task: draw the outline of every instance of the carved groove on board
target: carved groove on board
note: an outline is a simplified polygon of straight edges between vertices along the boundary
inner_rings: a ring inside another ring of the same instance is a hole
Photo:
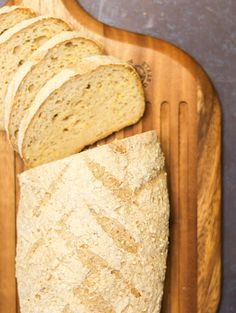
[[[160,138],[162,146],[162,149],[165,156],[166,168],[169,168],[169,164],[170,160],[169,161],[170,142],[170,107],[169,102],[165,101],[164,100],[161,104],[160,109]]]
[[[163,152],[165,156],[165,164],[167,173],[168,185],[168,191],[171,188],[169,178],[170,156],[170,141],[171,143],[170,136],[170,105],[168,101],[163,101],[160,105],[160,137],[161,145]],[[162,307],[162,312],[171,312],[171,303],[169,299],[169,295],[171,291],[171,260],[173,256],[172,255],[172,247],[173,246],[169,245],[169,248],[167,260],[167,268],[165,281],[164,292]],[[170,229],[170,242],[171,242],[173,238],[172,229],[171,227]],[[170,225],[173,218],[172,215],[173,210],[171,210],[170,213]],[[171,199],[170,198],[170,203],[172,203]],[[171,194],[170,192],[170,196],[171,198]]]
[[[178,208],[179,206],[178,215],[178,221],[179,219],[178,228],[178,232],[179,248],[180,250],[184,248],[184,241],[186,244],[186,238],[183,237],[183,228],[186,235],[186,230],[184,229],[188,220],[188,216],[187,212],[188,206],[188,171],[187,173],[188,162],[188,106],[186,102],[183,101],[179,103],[179,109],[178,113],[179,125],[178,135],[179,147],[179,163],[178,167],[179,171],[179,181],[178,188],[179,186],[178,195]],[[178,286],[179,285],[179,312],[185,312],[185,307],[184,309],[183,303],[186,297],[186,288],[185,283],[186,279],[185,275],[179,276]],[[182,264],[186,267],[186,254],[184,253],[180,256],[178,265],[179,265],[178,271],[181,272],[182,268]],[[180,224],[182,229],[180,231]]]
[[[179,164],[178,168],[179,172],[179,192],[178,196],[179,208],[179,222],[178,226],[179,232],[179,249],[181,252],[179,262],[179,272],[183,273],[179,277],[179,312],[184,313],[197,312],[197,291],[196,287],[197,273],[197,251],[192,243],[196,240],[197,229],[196,208],[192,206],[190,199],[190,186],[192,174],[190,164],[191,164],[191,160],[194,156],[190,154],[190,145],[194,143],[190,141],[194,140],[189,136],[191,127],[189,123],[189,116],[191,108],[187,102],[181,101],[179,105]],[[193,269],[190,271],[185,271],[186,267]]]
[[[187,313],[190,311],[186,310],[186,304],[189,308],[194,308],[188,303],[192,299],[187,299],[187,305],[185,302],[187,297],[188,298],[186,284],[187,283],[190,283],[191,277],[189,282],[187,280],[185,273],[186,264],[188,256],[184,250],[186,248],[186,244],[188,244],[189,236],[185,238],[184,234],[187,234],[185,227],[186,228],[188,221],[188,182],[188,144],[189,146],[188,137],[188,104],[183,101],[179,103],[178,120],[178,128],[179,126],[178,136],[179,156],[178,163],[179,161],[178,168],[179,173],[178,180],[179,178],[178,189],[178,208],[179,206],[178,215],[178,221],[179,219],[178,228],[179,252],[178,270],[180,274],[178,283],[179,289],[179,312]],[[181,255],[181,261],[180,258],[180,253]]]

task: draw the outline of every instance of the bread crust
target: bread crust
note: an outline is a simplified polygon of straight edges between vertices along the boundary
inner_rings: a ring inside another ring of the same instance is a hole
[[[35,313],[46,312],[62,312],[66,307],[70,313],[96,313],[100,312],[119,313],[123,312],[135,313],[139,312],[154,313],[160,312],[165,274],[168,239],[169,204],[163,155],[160,148],[155,130],[137,135],[86,151],[58,161],[43,165],[25,172],[19,176],[21,191],[17,222],[18,238],[17,243],[16,272],[21,309],[22,313],[31,312],[33,307]]]
[[[69,31],[70,27],[65,21],[64,21],[58,18],[51,17],[45,16],[37,16],[23,21],[17,24],[6,31],[0,36],[0,45],[3,44],[9,40],[13,36],[24,29],[32,26],[38,22],[44,20],[49,19],[53,19],[58,22],[58,23],[67,25]]]
[[[5,14],[10,13],[16,10],[19,10],[32,13],[32,15],[36,15],[36,14],[32,9],[20,6],[16,6],[17,5],[13,6],[3,6],[0,10],[0,15],[1,15]]]
[[[32,106],[28,111],[21,122],[19,130],[18,139],[18,150],[20,155],[24,160],[23,151],[24,137],[27,131],[30,126],[30,124],[40,108],[50,95],[52,92],[59,88],[70,79],[75,76],[76,73],[74,71],[67,69],[65,69],[54,77],[54,78],[47,82],[45,86],[38,93]]]

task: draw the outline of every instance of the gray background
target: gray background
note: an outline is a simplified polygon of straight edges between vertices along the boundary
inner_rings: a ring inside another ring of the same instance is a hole
[[[222,300],[220,306],[219,313],[236,313],[236,229],[235,224],[236,218],[236,107],[235,103],[236,93],[235,87],[236,77],[236,0],[112,0],[77,0],[81,5],[92,15],[104,23],[135,32],[146,34],[163,39],[173,43],[193,56],[205,69],[216,87],[222,104],[223,118],[223,204],[222,208],[223,222],[223,277]],[[5,1],[0,0],[0,6]]]

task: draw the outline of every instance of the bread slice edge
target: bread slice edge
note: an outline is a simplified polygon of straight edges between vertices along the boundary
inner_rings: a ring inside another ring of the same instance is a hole
[[[43,104],[53,91],[60,88],[61,86],[76,74],[76,72],[72,70],[68,69],[63,69],[60,73],[56,75],[43,86],[36,96],[34,102],[25,115],[20,124],[18,136],[18,151],[21,157],[23,158],[23,150],[22,152],[23,146],[24,138],[30,123],[33,118],[41,106]]]
[[[7,30],[0,36],[0,45],[6,42],[13,36],[19,32],[23,30],[28,27],[33,25],[39,21],[43,20],[52,19],[59,22],[59,23],[63,23],[68,26],[69,30],[70,28],[70,27],[68,23],[58,18],[46,16],[39,16],[24,20]]]
[[[18,70],[15,75],[13,79],[10,83],[8,87],[7,94],[5,99],[4,108],[4,127],[7,133],[8,139],[11,143],[11,137],[9,133],[9,123],[11,118],[11,114],[14,108],[14,99],[16,95],[17,91],[20,87],[21,84],[25,77],[29,74],[33,67],[45,57],[48,52],[58,44],[62,43],[65,41],[70,40],[76,38],[80,38],[87,41],[92,42],[99,47],[101,53],[105,52],[102,46],[96,42],[87,38],[82,37],[77,31],[65,31],[56,35],[47,41],[41,46],[30,56],[29,60],[24,63]]]
[[[9,13],[19,9],[25,11],[27,11],[31,12],[31,13],[36,15],[36,12],[30,8],[28,8],[21,6],[14,5],[12,6],[6,6],[8,5],[4,6],[0,9],[0,15]]]

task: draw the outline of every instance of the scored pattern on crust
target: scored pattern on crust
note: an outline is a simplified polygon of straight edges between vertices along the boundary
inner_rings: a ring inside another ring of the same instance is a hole
[[[18,218],[19,231],[17,255],[17,276],[23,313],[30,311],[30,303],[24,298],[27,294],[36,307],[42,304],[41,299],[50,299],[50,303],[60,303],[60,309],[53,307],[49,310],[67,313],[83,312],[90,313],[100,313],[135,312],[140,311],[150,313],[159,312],[163,288],[168,239],[168,198],[163,159],[159,145],[154,148],[155,137],[153,131],[146,134],[138,135],[119,142],[89,150],[68,158],[38,167],[22,174],[21,186],[26,198],[22,197]],[[40,276],[41,284],[30,279],[32,272]],[[27,197],[33,191],[37,200],[29,203]],[[117,191],[118,185],[128,197],[127,201]],[[41,209],[38,215],[33,214],[35,207]],[[38,194],[36,189],[43,184],[43,190]],[[137,173],[136,161],[142,165]],[[24,284],[25,280],[30,280],[30,287]],[[31,293],[31,289],[35,287],[35,283],[37,287],[35,293]],[[62,288],[63,297],[61,297],[58,288]],[[146,161],[139,157],[146,154]],[[56,278],[62,274],[62,282]],[[33,240],[29,243],[27,238],[31,238],[31,232]],[[63,276],[68,271],[69,279]],[[45,225],[45,218],[51,220]],[[29,229],[31,222],[35,227]],[[139,142],[139,136],[145,140]],[[107,162],[103,161],[107,154]],[[25,238],[28,228],[30,232]],[[49,256],[51,261],[45,261]],[[39,257],[43,251],[43,258]],[[73,263],[77,266],[71,268]]]
[[[35,204],[35,207],[33,211],[33,216],[38,217],[40,216],[42,207],[43,207],[52,199],[55,192],[56,192],[57,188],[62,181],[65,174],[69,166],[68,164],[64,166],[64,167],[59,173],[57,177],[51,183],[48,189],[48,190],[41,199],[38,204]]]

